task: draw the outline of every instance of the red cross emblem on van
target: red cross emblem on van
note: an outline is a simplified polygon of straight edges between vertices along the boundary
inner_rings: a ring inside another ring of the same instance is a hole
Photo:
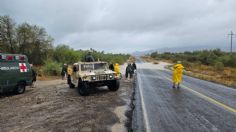
[[[19,63],[20,71],[21,72],[27,72],[27,68],[25,63]]]

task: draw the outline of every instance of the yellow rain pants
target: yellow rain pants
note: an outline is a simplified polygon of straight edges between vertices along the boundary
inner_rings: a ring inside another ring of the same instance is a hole
[[[114,67],[114,72],[115,70],[117,76],[118,75],[120,74],[120,67],[118,63],[116,63]]]

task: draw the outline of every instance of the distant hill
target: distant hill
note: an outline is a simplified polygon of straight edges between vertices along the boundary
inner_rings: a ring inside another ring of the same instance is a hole
[[[203,50],[216,49],[218,48],[224,51],[229,51],[229,47],[217,46],[193,46],[189,47],[183,47],[173,48],[175,47],[169,48],[163,48],[150,50],[142,51],[136,51],[131,54],[135,56],[140,56],[150,54],[157,51],[159,53],[170,52],[175,53],[179,52],[192,51]]]

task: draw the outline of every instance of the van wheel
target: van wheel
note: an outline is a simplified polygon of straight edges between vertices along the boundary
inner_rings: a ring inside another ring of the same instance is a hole
[[[89,85],[85,82],[81,82],[80,84],[79,82],[78,89],[78,93],[82,96],[88,96],[90,93],[90,89]]]
[[[15,90],[16,94],[23,94],[25,91],[25,86],[26,88],[25,83],[22,82],[18,84],[16,89]]]

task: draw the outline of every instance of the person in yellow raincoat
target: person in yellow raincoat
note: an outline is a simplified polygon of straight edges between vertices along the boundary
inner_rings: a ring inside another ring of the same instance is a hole
[[[72,70],[73,68],[72,76],[72,80],[73,84],[76,84],[77,83],[77,79],[76,74],[78,70],[78,63],[74,63],[73,66]]]
[[[67,68],[67,74],[71,76],[73,71],[72,66],[69,65]]]
[[[173,67],[173,78],[172,76],[173,83],[173,87],[174,89],[176,84],[177,84],[177,88],[180,88],[180,84],[182,81],[182,76],[184,67],[181,63],[181,61],[177,61],[177,65],[176,63]]]
[[[114,69],[115,73],[116,76],[120,76],[120,67],[118,63],[115,63]]]
[[[68,83],[71,87],[72,82],[71,78],[72,74],[73,71],[72,66],[68,66],[67,69],[67,85]]]

